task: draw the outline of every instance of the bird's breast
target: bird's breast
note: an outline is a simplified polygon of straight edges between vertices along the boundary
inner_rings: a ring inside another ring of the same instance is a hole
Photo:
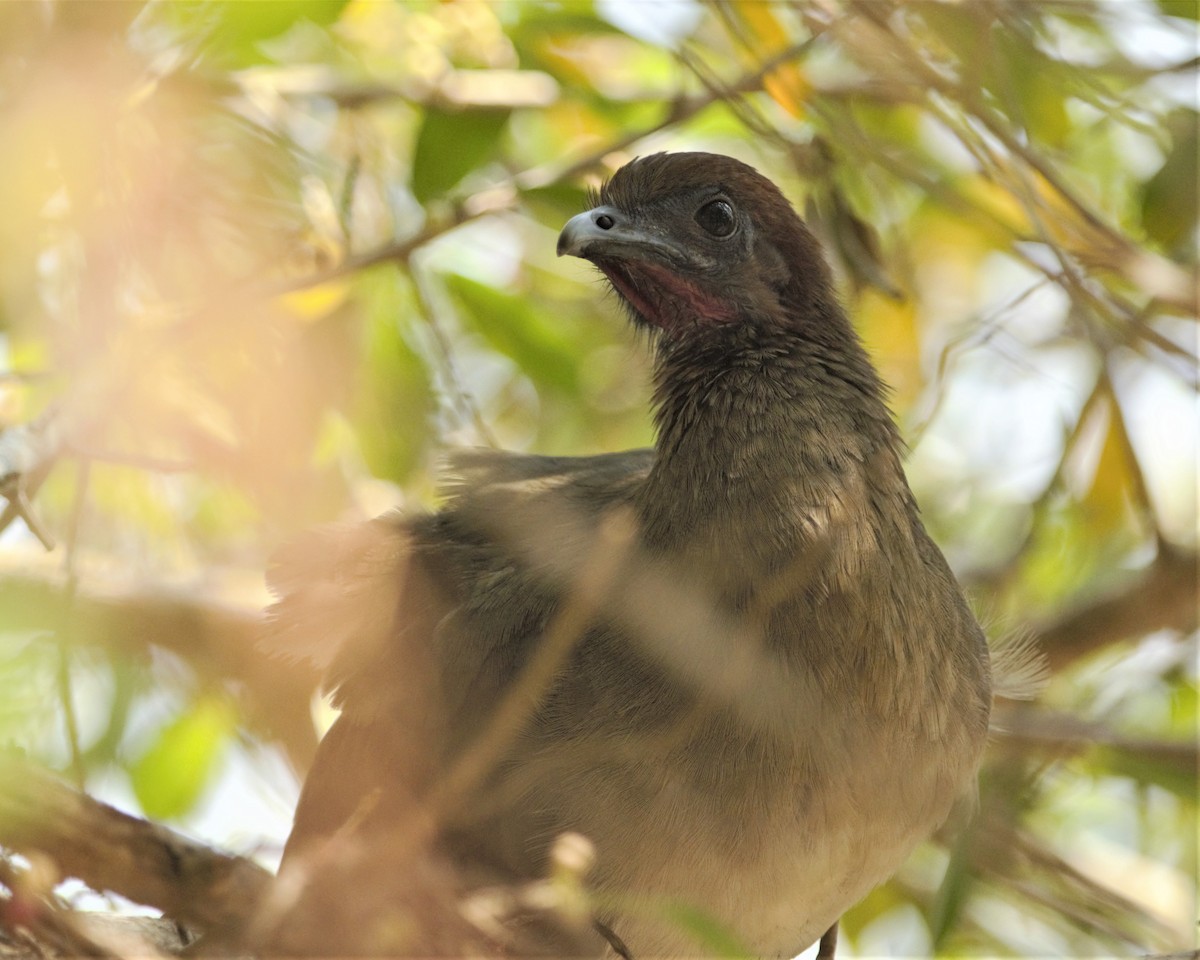
[[[710,727],[676,744],[627,742],[604,763],[578,764],[584,750],[567,759],[555,779],[563,822],[593,839],[599,856],[594,879],[601,892],[637,905],[612,922],[635,956],[694,955],[706,947],[666,915],[670,906],[685,905],[714,921],[755,956],[793,956],[820,936],[841,913],[894,871],[915,844],[945,818],[952,800],[943,764],[886,731],[864,731],[853,751],[815,741],[786,745],[773,738],[737,735],[718,743]]]

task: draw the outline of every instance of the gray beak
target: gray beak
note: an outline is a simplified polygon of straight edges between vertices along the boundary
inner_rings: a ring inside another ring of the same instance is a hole
[[[601,206],[575,216],[568,221],[561,232],[557,244],[557,256],[570,255],[587,259],[590,250],[598,245],[607,246],[637,243],[643,239],[628,228],[627,218],[617,208],[610,206]]]

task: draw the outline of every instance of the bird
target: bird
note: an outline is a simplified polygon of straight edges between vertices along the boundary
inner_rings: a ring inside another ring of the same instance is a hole
[[[619,168],[561,230],[556,252],[594,264],[652,350],[654,447],[575,458],[477,449],[450,454],[442,506],[317,531],[282,552],[271,573],[273,643],[320,666],[340,714],[322,741],[302,790],[283,862],[346,830],[383,835],[423,809],[437,821],[438,842],[454,862],[520,880],[545,875],[557,836],[581,835],[594,853],[586,881],[602,950],[628,957],[685,957],[706,952],[694,916],[755,957],[791,957],[815,942],[972,795],[988,728],[992,683],[985,636],[942,554],[926,531],[902,468],[902,442],[881,380],[839,299],[819,244],[776,184],[739,159],[699,151],[639,156]]]

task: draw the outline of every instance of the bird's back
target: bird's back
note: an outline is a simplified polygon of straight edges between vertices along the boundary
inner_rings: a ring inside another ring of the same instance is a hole
[[[362,830],[395,826],[424,798],[450,798],[437,814],[444,844],[462,863],[488,863],[509,876],[536,876],[556,833],[578,830],[596,845],[597,912],[638,955],[693,955],[699,944],[667,916],[674,904],[700,911],[756,955],[790,956],[806,947],[937,827],[973,779],[987,729],[991,687],[982,633],[921,521],[901,468],[900,439],[884,402],[885,389],[839,303],[815,240],[774,185],[739,161],[703,153],[645,157],[624,166],[600,192],[598,207],[567,222],[558,251],[593,260],[655,343],[655,450],[573,459],[470,453],[457,458],[446,505],[433,516],[379,524],[350,550],[324,548],[360,578],[339,591],[354,609],[313,617],[339,639],[328,674],[343,712],[322,746],[299,807],[292,845],[353,822]],[[302,587],[277,608],[281,633],[296,635],[311,606]]]
[[[805,582],[765,599],[753,613],[723,603],[695,576],[634,543],[609,584],[608,612],[581,627],[567,663],[529,706],[529,716],[466,802],[444,826],[444,844],[462,863],[481,862],[512,878],[539,875],[554,835],[572,829],[590,837],[600,853],[593,878],[600,890],[643,904],[641,919],[625,920],[621,935],[645,952],[684,953],[695,944],[677,924],[653,918],[665,902],[688,902],[736,929],[750,949],[764,956],[788,954],[816,937],[851,903],[896,867],[915,841],[943,819],[976,752],[979,732],[964,725],[935,730],[934,721],[978,707],[962,664],[979,670],[981,637],[939,555],[920,531],[905,549],[890,544],[886,563],[863,574],[885,590],[900,558],[933,567],[925,596],[896,610],[873,597],[872,584],[845,596],[821,569],[800,565]],[[365,825],[391,826],[433,789],[494,720],[498,706],[571,599],[605,517],[632,508],[654,462],[652,451],[587,458],[549,458],[469,450],[451,462],[447,504],[436,514],[377,521],[303,544],[282,567],[284,584],[323,584],[319,601],[302,586],[280,598],[274,621],[294,648],[299,632],[337,622],[330,673],[342,714],[322,744],[297,811],[290,850],[339,829],[371,797]],[[881,656],[880,633],[896,633],[899,616],[906,632],[950,628],[961,633]],[[894,690],[927,690],[939,705],[896,703]],[[356,585],[331,606],[330,582]],[[840,662],[826,634],[845,633]],[[906,724],[911,715],[926,718],[922,730]],[[310,615],[315,601],[324,607],[319,622]]]

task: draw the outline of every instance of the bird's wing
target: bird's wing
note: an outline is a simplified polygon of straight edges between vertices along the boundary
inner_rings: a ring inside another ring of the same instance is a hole
[[[270,653],[292,660],[307,660],[323,671],[349,646],[377,640],[389,632],[394,621],[397,584],[404,579],[411,556],[411,531],[407,522],[397,515],[389,515],[366,522],[333,524],[321,527],[282,547],[271,559],[266,582],[277,601],[269,608],[263,646]]]
[[[269,612],[264,646],[282,656],[307,659],[320,667],[342,713],[322,742],[299,803],[289,852],[311,839],[330,834],[351,819],[372,815],[387,823],[430,784],[448,751],[462,744],[489,717],[497,699],[543,633],[559,596],[553,572],[538,573],[537,541],[552,545],[563,539],[586,540],[606,507],[630,500],[652,461],[651,451],[583,458],[554,458],[472,450],[451,458],[445,486],[446,505],[437,513],[406,518],[394,513],[365,523],[326,526],[283,548],[274,558],[267,581],[278,599]]]
[[[524,502],[543,500],[555,492],[577,502],[592,515],[619,500],[629,497],[653,464],[654,450],[644,449],[582,457],[558,457],[520,454],[483,448],[457,450],[447,457],[441,489],[448,500],[447,510],[519,506]]]
[[[306,659],[323,671],[332,671],[330,686],[337,686],[340,674],[353,671],[336,669],[338,658],[354,649],[367,650],[385,646],[397,624],[437,621],[461,602],[484,601],[497,576],[514,565],[513,551],[501,534],[510,523],[540,520],[538,536],[552,541],[556,530],[545,528],[555,517],[570,517],[584,533],[592,529],[602,509],[629,498],[652,462],[652,450],[580,458],[524,455],[484,449],[468,449],[449,456],[441,488],[447,504],[437,514],[406,517],[394,512],[366,522],[333,524],[313,530],[283,547],[272,558],[266,581],[277,599],[269,611],[263,646],[270,653],[289,659]]]

